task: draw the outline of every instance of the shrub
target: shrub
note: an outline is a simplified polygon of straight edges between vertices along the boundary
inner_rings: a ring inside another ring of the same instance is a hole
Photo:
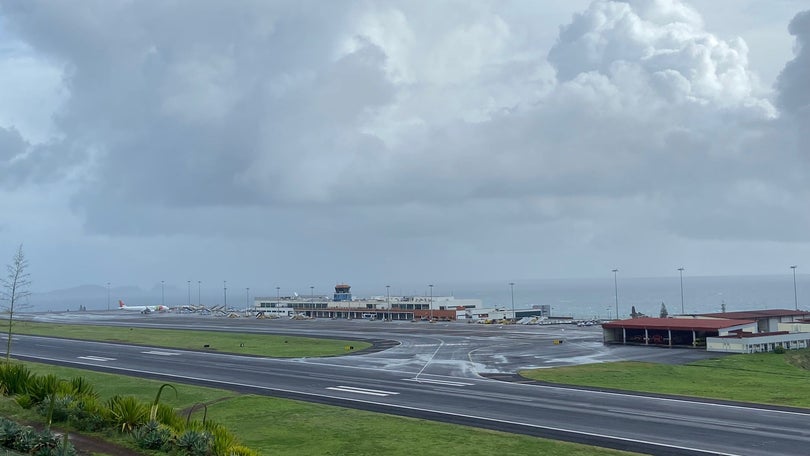
[[[785,348],[781,345],[776,345],[774,348],[773,353],[778,354],[783,354],[786,352]]]
[[[8,419],[0,417],[0,446],[7,447],[11,447],[18,434],[22,431],[22,427],[17,423]]]
[[[175,443],[178,448],[184,451],[184,454],[191,456],[208,456],[212,454],[210,433],[199,430],[188,430],[178,437]]]
[[[165,404],[159,404],[156,409],[155,420],[160,423],[178,432],[179,432],[185,429],[185,420],[177,413],[173,407]]]
[[[25,366],[21,364],[4,363],[0,365],[0,385],[2,385],[3,394],[10,396],[27,392],[28,384],[32,376],[30,370]]]
[[[149,410],[146,406],[130,395],[125,397],[118,396],[114,396],[107,401],[107,412],[112,423],[122,432],[130,432],[147,421]]]
[[[15,401],[20,407],[24,409],[28,409],[32,408],[35,404],[31,397],[27,394],[20,394],[15,397]]]
[[[21,428],[19,432],[14,437],[14,439],[11,443],[11,449],[25,453],[30,453],[40,442],[40,437],[29,425]]]
[[[99,404],[98,399],[94,396],[83,396],[74,401],[70,406],[68,422],[77,429],[81,431],[99,431],[107,427],[108,423]]]
[[[50,413],[50,422],[64,422],[68,421],[70,413],[74,400],[72,396],[51,395],[37,405],[37,411],[43,416],[48,417]]]
[[[139,427],[133,431],[133,437],[137,446],[141,448],[155,450],[168,450],[171,445],[172,434],[170,430],[156,421],[153,420]]]
[[[35,404],[39,404],[46,400],[50,395],[58,391],[59,385],[61,381],[55,374],[48,374],[41,376],[33,376],[30,380],[26,391]]]
[[[98,394],[95,390],[92,384],[91,384],[83,377],[73,377],[69,383],[71,392],[77,396],[90,397],[98,398]]]

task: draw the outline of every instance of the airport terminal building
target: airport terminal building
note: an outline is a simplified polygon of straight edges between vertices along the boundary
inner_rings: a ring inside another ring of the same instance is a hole
[[[292,317],[298,315],[309,318],[331,318],[393,320],[408,320],[431,319],[446,321],[456,320],[458,314],[468,309],[481,308],[482,302],[478,299],[460,299],[453,296],[386,296],[358,299],[352,297],[350,284],[337,284],[332,299],[324,296],[299,296],[255,297],[253,311],[261,315],[283,317]]]

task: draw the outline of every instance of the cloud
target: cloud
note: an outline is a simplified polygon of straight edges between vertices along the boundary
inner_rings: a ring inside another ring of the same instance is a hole
[[[796,36],[795,53],[795,58],[786,64],[778,79],[777,84],[779,91],[778,101],[781,108],[785,111],[792,114],[808,113],[810,109],[810,90],[808,90],[808,81],[810,81],[810,11],[806,11],[796,15],[788,27],[790,34]]]
[[[796,57],[784,68],[772,101],[750,67],[747,44],[740,38],[722,38],[708,30],[697,9],[678,0],[624,1],[596,0],[561,27],[553,44],[537,40],[558,24],[539,23],[549,5],[489,3],[447,2],[428,10],[413,2],[241,2],[237,8],[209,1],[153,3],[99,1],[68,5],[32,1],[6,2],[1,11],[11,33],[54,67],[63,69],[64,95],[54,118],[60,135],[43,144],[11,129],[0,130],[0,140],[9,144],[0,157],[13,181],[70,181],[72,206],[88,233],[119,236],[247,237],[277,244],[288,242],[350,255],[352,250],[333,247],[334,240],[352,248],[405,246],[413,258],[444,244],[455,253],[506,251],[522,258],[542,250],[632,249],[663,239],[807,243],[810,235],[795,227],[808,225],[810,215],[800,209],[809,192],[806,152],[807,110],[807,12],[796,17],[789,28],[797,40]]]

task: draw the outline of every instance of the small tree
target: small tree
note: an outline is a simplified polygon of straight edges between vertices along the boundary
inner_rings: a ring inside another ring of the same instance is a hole
[[[10,358],[12,339],[12,332],[13,318],[15,310],[19,310],[21,305],[21,300],[30,296],[29,287],[31,283],[29,279],[30,275],[26,272],[28,264],[23,252],[22,243],[13,258],[11,264],[7,265],[7,277],[0,280],[2,287],[2,300],[8,302],[4,305],[4,309],[8,314],[8,324],[6,358],[7,363]]]
[[[668,316],[668,312],[664,302],[662,302],[661,307],[660,314],[660,318],[667,318]]]

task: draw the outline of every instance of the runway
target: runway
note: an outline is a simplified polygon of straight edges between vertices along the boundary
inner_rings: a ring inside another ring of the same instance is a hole
[[[299,335],[398,340],[400,344],[382,352],[340,357],[287,360],[37,337],[15,335],[14,357],[174,381],[192,383],[437,420],[655,454],[691,454],[804,455],[810,440],[810,416],[802,411],[735,405],[497,381],[481,376],[487,374],[509,374],[518,369],[621,359],[665,359],[674,362],[707,355],[703,351],[601,346],[599,328],[487,327],[460,324],[394,323],[359,321],[265,321],[246,319],[222,319],[181,315],[153,315],[99,322],[154,327],[187,327],[192,321],[194,329],[267,332]],[[551,342],[564,333],[565,342],[559,346]]]

